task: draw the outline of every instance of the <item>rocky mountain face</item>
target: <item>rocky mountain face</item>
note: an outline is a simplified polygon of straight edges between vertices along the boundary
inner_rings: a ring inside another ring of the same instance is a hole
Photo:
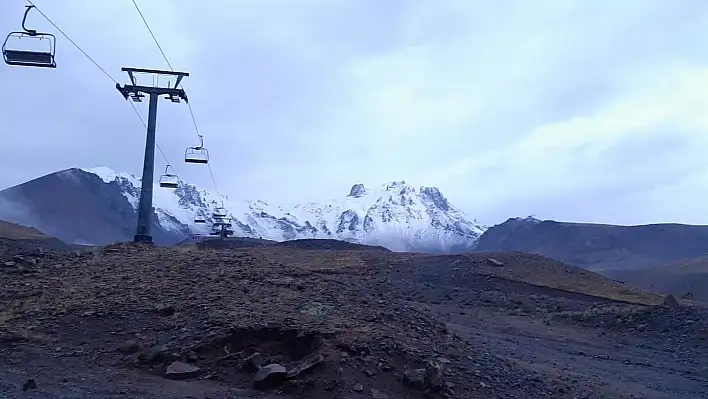
[[[311,238],[338,239],[366,245],[378,245],[397,251],[442,252],[460,252],[472,250],[485,228],[451,205],[436,187],[414,187],[402,181],[389,183],[375,188],[368,188],[356,183],[347,196],[324,203],[308,203],[286,206],[271,204],[264,201],[245,201],[222,199],[193,185],[183,183],[175,190],[162,189],[155,185],[153,203],[155,209],[153,231],[155,243],[174,244],[193,234],[207,234],[212,220],[211,216],[217,207],[224,207],[229,212],[236,236],[280,241]],[[74,168],[47,175],[0,192],[0,219],[34,227],[67,243],[100,245],[132,239],[141,180],[129,174],[115,172],[108,168],[79,169]],[[205,224],[193,223],[198,215],[208,220]]]
[[[79,169],[69,169],[47,175],[10,188],[0,191],[0,219],[26,226],[34,227],[47,234],[70,244],[91,245],[101,245],[121,241],[130,240],[134,234],[136,219],[135,207],[139,190],[131,176],[117,175],[112,181],[107,182],[96,174]],[[157,213],[154,217],[153,231],[155,242],[164,244],[177,240],[190,232],[184,225],[181,229],[161,227]]]
[[[708,226],[701,226],[674,224],[658,224],[630,226],[559,222],[548,220],[542,221],[528,216],[528,218],[512,218],[503,223],[490,228],[479,238],[476,251],[506,251],[510,250],[544,255],[564,262],[598,271],[613,269],[635,269],[659,265],[683,259],[692,258],[708,254]]]

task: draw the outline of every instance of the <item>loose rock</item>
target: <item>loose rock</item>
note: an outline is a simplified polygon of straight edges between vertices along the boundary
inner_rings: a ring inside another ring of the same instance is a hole
[[[265,362],[264,360],[259,352],[255,352],[244,360],[243,368],[248,371],[252,372],[256,372],[262,368]]]
[[[677,300],[673,295],[670,294],[665,297],[663,302],[664,306],[666,306],[670,308],[675,308],[679,306],[679,304]]]
[[[425,379],[425,383],[426,387],[433,390],[437,390],[441,389],[444,385],[443,376],[445,367],[450,361],[444,358],[439,358],[432,360],[428,361],[426,365]]]
[[[415,369],[413,370],[408,370],[404,372],[404,383],[409,386],[419,388],[421,389],[425,387],[426,369]]]
[[[688,300],[693,300],[694,298],[694,294],[692,292],[688,292],[681,296],[681,299]]]
[[[259,369],[254,376],[254,386],[257,388],[262,389],[278,385],[286,379],[287,373],[287,369],[283,366],[274,362]]]
[[[313,355],[308,357],[304,359],[296,366],[292,369],[287,372],[287,378],[293,378],[299,375],[304,372],[313,368],[321,363],[325,360],[324,356],[320,354],[316,354],[318,355]]]
[[[487,261],[487,262],[493,266],[500,267],[501,267],[505,264],[504,263],[496,259],[492,258],[488,258]]]
[[[168,366],[165,374],[165,378],[177,380],[182,380],[197,377],[201,372],[200,368],[195,366],[177,361],[175,361]]]
[[[23,391],[27,391],[33,389],[37,389],[37,385],[34,379],[28,379],[23,385],[22,389]]]

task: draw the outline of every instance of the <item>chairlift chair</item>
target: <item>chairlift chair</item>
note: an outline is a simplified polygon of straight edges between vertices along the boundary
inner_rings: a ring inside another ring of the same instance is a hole
[[[197,215],[194,219],[194,223],[201,224],[202,224],[206,223],[206,219],[202,216]]]
[[[223,207],[218,207],[214,209],[213,216],[216,219],[222,219],[226,217],[227,215],[227,210],[222,206]]]
[[[179,179],[177,175],[172,173],[169,173],[170,165],[168,164],[165,169],[165,173],[160,177],[159,182],[159,186],[163,188],[174,189],[178,188],[179,184]]]
[[[22,66],[56,68],[55,55],[56,38],[53,34],[37,32],[36,30],[26,28],[25,24],[27,16],[30,10],[36,6],[28,5],[22,21],[22,29],[25,31],[15,31],[8,34],[2,46],[2,51],[5,63],[9,65]],[[46,39],[48,46],[45,51],[29,50],[18,48],[13,48],[13,42],[17,46],[22,39],[45,41]]]
[[[185,163],[207,164],[209,160],[209,155],[207,149],[203,145],[203,136],[199,135],[200,142],[200,146],[188,147],[185,152]]]

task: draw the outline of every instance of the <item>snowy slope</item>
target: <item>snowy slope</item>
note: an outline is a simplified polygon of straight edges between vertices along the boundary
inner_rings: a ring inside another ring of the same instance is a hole
[[[211,224],[196,224],[192,221],[196,215],[202,215],[211,223],[211,215],[216,207],[223,206],[228,210],[237,236],[264,238],[278,241],[302,238],[335,238],[364,244],[381,245],[396,251],[452,252],[472,249],[485,228],[468,218],[464,213],[452,206],[436,187],[413,187],[402,181],[388,183],[370,190],[359,184],[354,185],[347,196],[323,203],[306,203],[289,206],[271,204],[263,201],[222,200],[210,192],[185,183],[175,190],[164,189],[155,184],[153,202],[162,227],[168,230],[184,231],[186,227],[194,233],[208,233]],[[116,172],[106,167],[82,169],[98,176],[106,183],[116,181],[120,184],[125,196],[135,209],[139,195],[140,179],[129,174]]]

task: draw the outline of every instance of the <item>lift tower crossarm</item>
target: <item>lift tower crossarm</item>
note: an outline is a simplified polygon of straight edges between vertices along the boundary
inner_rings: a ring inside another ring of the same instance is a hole
[[[122,67],[120,71],[127,72],[131,81],[134,85],[136,84],[135,79],[133,73],[141,73],[156,74],[177,76],[177,79],[173,87],[176,88],[178,87],[183,77],[189,77],[189,72],[168,71],[151,69]]]
[[[152,205],[154,170],[154,162],[156,135],[157,101],[160,95],[164,95],[173,102],[179,102],[180,98],[188,102],[187,95],[183,89],[177,88],[182,78],[190,75],[185,72],[179,72],[148,69],[130,68],[122,67],[122,71],[127,72],[132,84],[121,85],[116,82],[116,88],[127,101],[129,96],[138,103],[145,94],[149,94],[149,108],[146,143],[141,184],[141,190],[138,208],[138,217],[136,233],[134,237],[134,242],[152,242],[152,217],[153,209]],[[134,73],[147,73],[159,75],[168,75],[177,76],[174,87],[154,87],[137,85]]]

